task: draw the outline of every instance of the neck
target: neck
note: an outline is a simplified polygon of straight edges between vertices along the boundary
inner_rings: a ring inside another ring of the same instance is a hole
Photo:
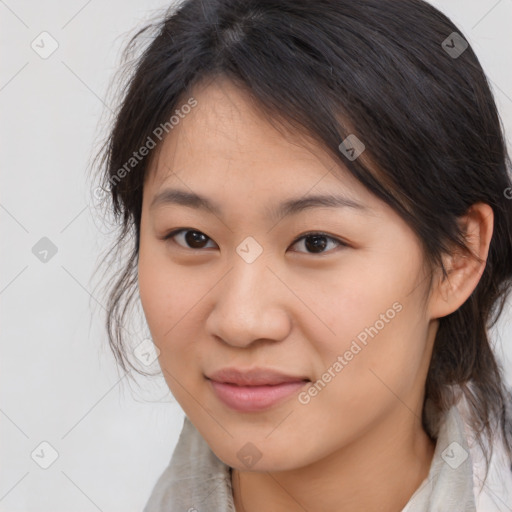
[[[232,469],[232,483],[234,504],[237,512],[259,512],[270,509],[274,512],[302,512],[306,510],[320,510],[336,512],[347,512],[355,510],[364,510],[368,512],[400,512],[428,474],[436,445],[422,428],[420,419],[409,410],[401,405],[396,412],[380,422],[377,429],[373,429],[350,444],[341,448],[327,457],[305,467],[284,471],[259,473]]]

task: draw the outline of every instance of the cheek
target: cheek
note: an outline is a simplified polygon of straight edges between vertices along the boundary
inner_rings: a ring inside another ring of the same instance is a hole
[[[317,377],[326,380],[330,378],[326,371],[337,376],[330,380],[338,382],[332,386],[332,392],[351,402],[360,398],[367,400],[376,393],[390,393],[382,382],[388,383],[391,388],[404,389],[413,382],[423,363],[427,328],[421,296],[423,286],[414,287],[414,282],[421,283],[422,273],[412,257],[406,260],[402,255],[390,253],[386,254],[373,254],[375,261],[360,259],[358,263],[340,270],[327,281],[310,290],[308,301],[315,306],[314,312],[322,321],[308,322],[308,337],[315,345],[314,349],[320,356],[316,369]],[[337,356],[343,357],[341,363]]]
[[[144,244],[141,237],[141,246],[139,254],[138,271],[138,281],[140,298],[146,320],[154,341],[161,350],[165,340],[172,337],[180,319],[186,315],[187,310],[191,309],[194,298],[198,291],[194,294],[194,285],[184,278],[184,273],[178,271],[176,266],[171,264],[166,258],[158,244]]]
[[[410,300],[407,296],[410,290],[414,272],[398,262],[389,263],[385,271],[379,266],[385,264],[379,256],[375,255],[374,262],[355,255],[352,261],[347,260],[344,265],[335,271],[327,273],[314,281],[303,281],[302,286],[296,281],[295,291],[310,308],[312,314],[307,316],[312,320],[307,322],[311,327],[315,326],[316,334],[312,333],[311,341],[320,339],[318,348],[323,352],[337,353],[348,348],[353,339],[358,338],[362,343],[370,336],[368,329],[375,333],[371,326],[375,326],[379,332],[389,331],[388,326],[396,321],[400,314],[397,310],[401,309],[405,302]]]
[[[190,280],[184,279],[183,274],[172,270],[171,265],[158,262],[154,254],[150,257],[146,257],[146,253],[142,252],[139,258],[139,288],[141,302],[148,327],[153,341],[160,351],[158,360],[164,378],[174,398],[181,404],[187,404],[190,397],[184,390],[196,389],[198,376],[190,370],[197,361],[194,345],[190,340],[196,337],[192,329],[195,324],[193,316],[194,311],[193,307],[200,297],[200,290],[194,291],[194,287],[190,285]]]
[[[160,344],[163,331],[171,327],[172,313],[174,310],[173,298],[172,294],[168,293],[169,288],[169,284],[157,265],[149,258],[145,258],[142,254],[139,258],[138,273],[139,292],[141,302],[147,322],[152,334],[155,343]]]
[[[206,269],[201,270],[197,267],[186,269],[172,262],[163,249],[156,244],[141,245],[138,268],[138,275],[140,299],[148,327],[153,341],[160,351],[159,361],[172,392],[179,392],[169,375],[179,376],[179,382],[190,382],[195,376],[189,369],[198,365],[201,359],[200,344],[204,336],[200,331],[204,323],[205,312],[201,309],[204,303],[202,300],[215,281],[210,270]]]

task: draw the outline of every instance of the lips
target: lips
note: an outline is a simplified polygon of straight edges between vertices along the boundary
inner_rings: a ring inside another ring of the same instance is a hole
[[[225,368],[212,373],[206,377],[210,380],[227,384],[234,384],[240,386],[269,386],[287,383],[309,381],[308,377],[303,375],[292,375],[269,369],[261,368],[256,368],[243,370],[235,368]]]
[[[310,381],[307,377],[287,374],[272,370],[259,368],[242,371],[234,368],[226,368],[210,374],[207,378],[211,384],[211,388],[219,400],[229,407],[239,412],[258,412],[280,403],[302,389]]]

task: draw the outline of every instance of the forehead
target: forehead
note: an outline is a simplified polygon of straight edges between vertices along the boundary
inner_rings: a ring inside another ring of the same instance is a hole
[[[199,84],[177,104],[177,110],[192,96],[198,103],[173,126],[158,148],[149,168],[143,194],[153,196],[170,183],[192,188],[196,193],[198,188],[225,196],[230,190],[237,194],[264,194],[268,196],[295,196],[312,191],[338,191],[357,196],[362,200],[375,201],[371,194],[347,171],[339,160],[335,160],[321,145],[303,132],[291,132],[287,127],[273,123],[257,106],[250,94],[225,78],[217,79]]]

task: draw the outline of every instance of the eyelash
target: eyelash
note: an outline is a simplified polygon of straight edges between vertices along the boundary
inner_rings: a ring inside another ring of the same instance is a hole
[[[313,231],[302,234],[298,237],[292,242],[291,246],[295,245],[296,243],[309,236],[318,235],[325,238],[335,242],[339,247],[349,247],[349,245],[341,240],[337,238],[331,236],[326,233],[318,231]],[[189,231],[199,233],[206,236],[209,240],[214,241],[202,232],[198,230],[190,228],[180,228],[167,233],[162,239],[165,241],[169,241],[177,235],[183,232]],[[326,254],[332,252],[332,250],[318,253],[297,251],[292,251],[306,254],[315,255],[319,255]],[[204,249],[196,249],[188,247],[184,247],[180,244],[176,244],[182,248],[189,249],[193,251],[200,251]]]

